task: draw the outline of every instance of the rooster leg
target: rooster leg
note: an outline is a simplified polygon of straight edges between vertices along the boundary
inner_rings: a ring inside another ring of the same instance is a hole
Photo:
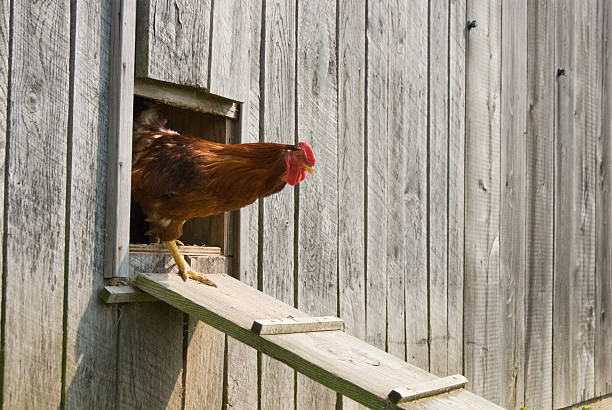
[[[217,287],[217,285],[212,281],[208,279],[203,275],[192,270],[189,264],[188,264],[180,253],[175,240],[171,241],[164,241],[165,246],[168,248],[176,263],[180,273],[185,282],[189,276],[190,277],[195,280],[210,286]]]

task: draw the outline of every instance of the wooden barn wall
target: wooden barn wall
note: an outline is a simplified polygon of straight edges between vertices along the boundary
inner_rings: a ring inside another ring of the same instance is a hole
[[[301,184],[239,211],[240,246],[234,255],[237,277],[249,284],[314,315],[338,314],[345,320],[347,332],[438,375],[465,373],[471,390],[508,408],[555,409],[612,393],[612,96],[612,5],[607,0],[427,1],[320,0],[190,1],[138,0],[140,30],[152,29],[158,37],[136,56],[138,75],[198,87],[241,102],[240,137],[242,141],[309,142],[317,157],[316,173]],[[0,0],[0,143],[2,270],[0,385],[2,408],[85,408],[352,409],[362,407],[178,311],[158,303],[108,307],[99,302],[98,293],[103,285],[112,3],[89,0],[26,2]],[[171,268],[168,257],[143,260],[138,269]],[[193,261],[202,269],[213,269],[213,261]]]

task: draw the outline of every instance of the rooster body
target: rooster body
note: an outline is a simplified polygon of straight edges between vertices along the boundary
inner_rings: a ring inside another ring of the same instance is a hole
[[[298,146],[272,143],[256,143],[227,145],[180,134],[165,127],[165,120],[157,108],[150,108],[140,114],[134,124],[132,166],[132,196],[140,206],[151,226],[149,234],[162,240],[171,251],[184,278],[190,276],[205,283],[213,285],[209,279],[202,280],[190,274],[200,275],[192,271],[178,252],[176,241],[182,234],[183,223],[194,217],[204,217],[240,208],[252,203],[259,198],[265,197],[281,191],[286,184],[295,185],[305,178],[306,172],[311,172],[315,162],[313,152],[307,144],[301,142]]]

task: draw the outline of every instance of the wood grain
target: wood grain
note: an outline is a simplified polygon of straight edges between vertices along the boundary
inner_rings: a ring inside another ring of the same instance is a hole
[[[366,341],[366,280],[365,271],[366,251],[365,234],[366,230],[365,219],[366,206],[365,199],[365,174],[367,167],[365,161],[365,96],[366,62],[365,49],[366,27],[366,1],[355,2],[339,2],[337,14],[338,80],[338,133],[337,138],[338,224],[338,295],[339,315],[345,322],[345,332]],[[342,401],[343,410],[359,409],[364,407],[345,397]]]
[[[387,149],[389,136],[387,128],[388,106],[388,92],[387,88],[388,70],[389,37],[387,30],[389,18],[388,4],[384,2],[369,2],[367,19],[366,96],[366,112],[365,117],[366,149],[365,203],[366,211],[366,288],[366,342],[385,350],[387,342],[386,323],[387,274],[386,270],[387,260],[387,230],[388,212],[386,207],[387,193],[387,170],[388,166]]]
[[[69,222],[67,302],[65,344],[65,382],[64,391],[66,408],[77,408],[96,403],[98,407],[112,409],[117,407],[116,397],[117,325],[118,309],[105,306],[99,302],[98,295],[104,285],[104,265],[106,184],[110,70],[110,57],[109,50],[111,31],[111,2],[84,1],[75,4],[73,17],[76,21],[73,42],[74,51],[73,88],[71,97],[72,115],[69,126],[71,142]]]
[[[131,178],[131,158],[133,115],[133,84],[135,35],[134,28],[136,23],[135,8],[136,0],[122,0],[113,2],[111,26],[110,63],[110,74],[109,123],[107,169],[106,218],[105,277],[127,277],[129,268],[129,241]]]
[[[209,88],[209,60],[211,8],[211,0],[177,0],[170,2],[163,0],[137,0],[138,12],[136,35],[136,54],[135,75],[171,83],[199,88]]]
[[[117,345],[117,388],[119,408],[159,408],[178,409],[182,408],[183,394],[183,313],[164,303],[136,303],[119,307]],[[181,280],[171,255],[134,254],[130,256],[130,272],[133,277],[140,272],[165,272]]]
[[[527,85],[528,89],[527,136],[527,164],[526,247],[525,342],[525,406],[529,408],[552,408],[552,336],[553,280],[554,184],[553,180],[555,143],[554,138],[554,98],[555,92],[554,31],[549,28],[554,27],[554,6],[549,2],[542,0],[528,2],[527,23],[528,30]]]
[[[250,7],[245,7],[245,3],[238,0],[215,1],[213,10],[210,67],[210,83],[209,87],[210,93],[234,100],[244,102],[249,91],[249,48],[250,44],[249,15]]]
[[[296,139],[307,142],[314,150],[317,160],[315,173],[300,184],[297,190],[299,197],[297,235],[297,308],[312,315],[323,316],[337,313],[338,269],[337,251],[338,231],[338,185],[337,158],[338,146],[337,99],[336,2],[332,0],[323,0],[314,2],[298,2],[297,17],[297,97]],[[335,392],[320,385],[314,381],[298,374],[297,379],[297,408],[334,409],[336,401]]]
[[[429,370],[439,376],[446,376],[448,372],[448,224],[448,194],[449,130],[448,126],[449,116],[449,8],[447,2],[435,1],[430,3],[429,12],[429,34],[428,113],[428,155],[428,195],[427,199],[428,213],[428,315]]]
[[[388,169],[388,205],[390,212],[388,222],[388,270],[398,277],[388,277],[388,322],[391,337],[391,323],[399,318],[404,323],[406,338],[406,360],[424,369],[429,369],[428,356],[428,314],[427,245],[428,230],[427,223],[428,202],[427,193],[427,127],[428,105],[427,101],[428,49],[427,30],[423,29],[428,23],[428,1],[420,0],[407,5],[399,0],[391,11],[390,53],[396,48],[401,54],[389,55],[389,98],[390,106],[389,127],[390,131]],[[402,288],[403,281],[404,295],[395,297],[393,287]],[[390,353],[393,344],[389,343]]]
[[[313,332],[322,331],[343,330],[344,324],[343,320],[334,316],[323,316],[305,320],[298,320],[292,317],[284,318],[256,319],[253,323],[251,330],[260,335]]]
[[[295,66],[296,50],[295,37],[296,29],[295,24],[296,6],[295,1],[274,0],[266,1],[263,18],[266,23],[262,30],[266,47],[260,52],[264,53],[263,64],[263,93],[261,97],[263,102],[263,134],[259,137],[266,141],[290,144],[295,144],[295,83],[296,79]],[[259,206],[263,206],[263,226],[260,268],[262,291],[275,297],[288,304],[294,304],[294,224],[295,214],[293,189],[287,188],[281,192],[261,201]],[[294,407],[294,370],[274,360],[264,356],[261,362],[261,389],[260,406],[269,410],[281,410]]]
[[[187,316],[187,329],[184,335],[186,348],[184,366],[184,392],[185,408],[205,408],[218,409],[222,407],[224,377],[224,365],[225,337],[223,333],[192,316]],[[227,273],[227,264],[224,258],[201,257],[190,257],[190,265],[196,271],[215,276]]]
[[[227,348],[226,398],[227,406],[235,409],[244,408],[257,408],[259,400],[257,387],[258,383],[257,351],[229,336],[226,338]],[[262,12],[262,2],[249,2],[250,11],[248,24],[250,33],[249,42],[249,68],[248,91],[246,99],[242,106],[239,128],[239,141],[244,142],[259,142],[260,98],[260,89],[259,85],[260,73],[260,55]],[[238,219],[239,243],[237,250],[234,254],[237,258],[235,273],[236,277],[251,287],[257,288],[257,275],[259,243],[258,238],[258,213],[259,201],[240,210]]]
[[[487,2],[467,1],[467,19],[478,21],[478,27],[469,31],[467,57],[466,94],[466,141],[465,196],[466,200],[465,221],[464,348],[465,375],[469,380],[468,389],[497,403],[501,403],[501,363],[499,339],[501,335],[499,263],[500,163],[500,101],[501,1]]]
[[[308,317],[304,313],[276,299],[262,293],[226,275],[216,277],[218,288],[208,287],[192,281],[185,282],[177,275],[142,274],[138,276],[136,283],[139,288],[245,343],[282,362],[289,364],[301,373],[365,405],[378,409],[388,409],[387,395],[392,389],[401,385],[408,387],[429,380],[438,380],[436,376],[403,361],[341,331],[259,336],[250,331],[250,325],[254,317],[289,314],[295,317]],[[460,390],[447,396],[439,396],[428,399],[439,408],[460,408],[463,402],[463,408],[499,408],[494,405],[468,392]],[[235,297],[236,293],[245,296],[238,301]],[[474,407],[466,406],[473,401]]]
[[[601,29],[603,42],[602,47],[601,66],[598,74],[602,75],[601,106],[601,133],[598,139],[597,156],[596,226],[596,284],[595,341],[595,396],[612,393],[612,318],[608,312],[612,312],[612,175],[612,76],[611,72],[612,68],[612,5],[608,2],[601,2]]]
[[[0,224],[0,235],[2,235],[4,248],[5,216],[5,206],[6,162],[7,158],[6,154],[7,140],[9,137],[8,109],[9,105],[10,61],[9,56],[10,44],[11,4],[9,0],[0,0],[0,176],[3,182],[0,185],[0,210],[2,217]],[[5,308],[2,300],[4,294],[0,298],[0,315],[4,318]],[[4,253],[0,254],[0,262],[4,267]],[[4,279],[4,270],[0,284],[1,286]],[[4,347],[4,337],[0,342]],[[0,362],[3,362],[3,357]]]
[[[553,329],[553,406],[561,407],[593,397],[594,391],[594,377],[595,241],[595,173],[596,135],[595,91],[596,61],[594,11],[587,4],[561,1],[556,3],[555,18],[556,35],[555,66],[566,69],[566,76],[557,76],[557,107],[555,185],[555,239]]]
[[[466,51],[467,31],[465,27],[466,17],[466,3],[462,1],[450,2],[449,33],[449,114],[448,179],[448,275],[447,286],[448,353],[448,374],[463,373],[463,296],[464,262],[465,196],[464,192],[465,176],[465,107]]]
[[[64,282],[66,218],[67,138],[69,95],[70,14],[69,1],[48,3],[17,2],[11,5],[10,73],[8,86],[9,92],[6,138],[6,162],[3,261],[3,364],[3,406],[10,408],[58,408],[61,396]]]
[[[405,72],[407,25],[405,17],[408,7],[401,2],[394,2],[389,5],[389,35],[388,110],[387,125],[389,132],[389,137],[387,149],[387,162],[389,166],[387,170],[387,188],[386,207],[388,212],[387,221],[387,247],[386,251],[387,291],[386,307],[387,315],[387,351],[399,358],[406,360],[406,326],[404,313],[405,307],[404,290],[405,276],[403,272],[407,271],[405,230],[406,226],[404,207],[405,171],[408,167],[405,158],[405,152],[404,147],[407,142],[404,137],[406,131],[405,116],[405,95],[403,91],[403,83],[407,81]],[[408,363],[414,363],[415,359],[412,355]],[[418,165],[413,166],[418,169]]]
[[[503,2],[501,11],[502,21],[501,90],[501,155],[500,242],[500,268],[501,326],[500,346],[502,383],[500,404],[507,408],[521,408],[524,403],[525,376],[524,361],[525,342],[526,230],[526,143],[527,63],[527,0],[512,2]]]

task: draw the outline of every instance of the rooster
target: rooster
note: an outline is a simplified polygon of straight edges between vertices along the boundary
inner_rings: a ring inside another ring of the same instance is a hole
[[[192,270],[179,251],[176,240],[181,236],[184,223],[191,218],[208,216],[240,208],[252,203],[259,198],[265,197],[281,191],[288,184],[293,186],[305,179],[307,172],[312,174],[315,160],[312,150],[305,142],[294,145],[271,143],[255,143],[227,145],[180,134],[165,127],[166,121],[158,107],[151,107],[142,112],[134,122],[131,183],[133,199],[139,204],[151,227],[147,234],[162,241],[169,250],[175,261],[183,280],[190,278],[214,287],[215,283],[202,274]]]

